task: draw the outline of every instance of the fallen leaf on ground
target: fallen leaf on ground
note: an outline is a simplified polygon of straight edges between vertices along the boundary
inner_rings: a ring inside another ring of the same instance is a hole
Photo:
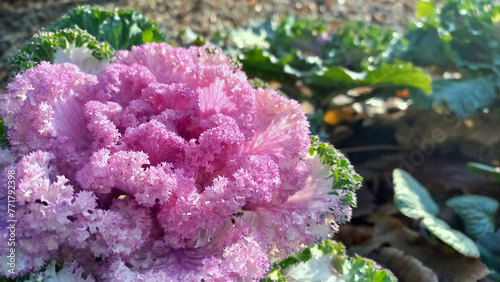
[[[423,237],[418,233],[406,227],[399,219],[388,217],[377,221],[373,227],[367,226],[350,226],[348,232],[340,230],[338,239],[342,241],[349,237],[358,239],[351,239],[350,243],[357,242],[361,237],[354,237],[354,234],[371,234],[372,238],[356,245],[352,245],[347,249],[350,255],[358,254],[358,255],[374,259],[381,247],[393,247],[398,249],[404,253],[404,255],[413,257],[418,260],[425,266],[432,270],[437,276],[439,281],[476,281],[481,279],[490,273],[487,267],[477,258],[466,257],[444,245],[432,245]],[[370,233],[370,227],[373,231]]]
[[[404,282],[406,281],[411,282],[438,282],[438,277],[432,270],[424,265],[414,257],[406,255],[399,249],[392,247],[382,247],[372,252],[371,258],[388,268],[398,277],[399,281]]]

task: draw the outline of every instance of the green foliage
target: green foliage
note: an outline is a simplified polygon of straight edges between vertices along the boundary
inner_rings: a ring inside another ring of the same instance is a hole
[[[446,70],[458,70],[463,74],[469,77],[474,77],[499,72],[495,62],[500,54],[500,34],[498,30],[500,20],[499,16],[500,6],[495,6],[494,1],[488,0],[448,0],[441,9],[429,1],[420,1],[417,6],[417,15],[422,21],[414,25],[405,36],[406,41],[400,55],[401,58],[422,66],[436,65]],[[429,56],[418,56],[427,54]]]
[[[323,71],[318,71],[309,77],[304,78],[304,81],[312,85],[324,88],[354,88],[362,86],[367,86],[390,87],[401,85],[405,85],[408,87],[414,87],[424,92],[431,92],[431,82],[428,76],[420,72],[416,72],[411,63],[406,63],[398,61],[395,64],[391,65],[384,63],[377,69],[371,71],[369,70],[361,74],[355,74],[346,69],[340,67],[336,68],[331,68],[322,72]]]
[[[437,66],[444,71],[459,72],[462,79],[434,81],[433,94],[427,97],[422,93],[416,90],[412,91],[412,98],[417,101],[416,105],[421,108],[428,108],[432,107],[440,109],[446,108],[455,113],[458,117],[465,118],[490,105],[497,95],[500,89],[500,6],[494,4],[493,0],[448,0],[441,9],[429,1],[420,1],[417,6],[416,14],[422,21],[413,25],[403,39],[392,48],[391,57],[411,62],[419,66]]]
[[[352,166],[344,155],[330,145],[325,143],[320,143],[318,136],[312,136],[311,141],[312,145],[309,152],[311,156],[318,154],[321,159],[323,164],[330,166],[333,180],[333,189],[332,194],[338,194],[337,190],[343,190],[345,193],[345,199],[343,199],[346,205],[356,206],[355,195],[355,191],[360,188],[362,179],[360,175],[355,172]]]
[[[411,63],[405,63],[397,61],[392,65],[382,63],[380,68],[367,72],[367,77],[362,81],[368,85],[389,86],[404,85],[422,90],[427,93],[431,92],[431,82],[428,76],[421,72],[415,72],[415,69]]]
[[[87,47],[91,52],[93,57],[99,60],[109,60],[113,57],[114,52],[111,46],[104,42],[99,42],[95,37],[84,30],[77,28],[70,29],[66,28],[52,32],[40,32],[34,35],[30,42],[26,43],[8,59],[12,69],[12,76],[34,67],[42,61],[46,61],[54,63],[54,56],[57,50],[66,49],[71,46],[78,47]]]
[[[322,47],[326,63],[325,64],[331,66],[342,66],[351,70],[361,72],[367,69],[377,67],[384,59],[386,51],[390,48],[392,42],[396,40],[396,34],[393,30],[387,29],[382,29],[370,23],[361,21],[349,21],[342,24],[333,34],[330,41],[326,41],[325,45]]]
[[[67,15],[49,25],[41,32],[34,35],[31,41],[22,46],[20,50],[13,54],[9,60],[12,70],[11,77],[37,65],[42,61],[54,62],[56,51],[75,47],[81,47],[88,48],[91,52],[92,56],[99,60],[111,60],[114,55],[115,50],[129,49],[133,46],[149,42],[163,42],[166,38],[156,27],[156,23],[143,17],[140,13],[130,10],[118,10],[114,12],[102,11],[95,7],[84,6],[70,10]]]
[[[467,169],[472,172],[477,173],[481,173],[489,175],[493,177],[496,181],[500,182],[500,168],[498,167],[493,167],[478,163],[470,162],[468,163],[467,164]]]
[[[245,72],[251,77],[258,77],[266,81],[278,81],[286,93],[296,99],[311,100],[318,108],[328,106],[332,97],[357,87],[368,86],[386,90],[391,93],[398,89],[414,87],[426,92],[431,91],[431,79],[411,64],[399,61],[389,64],[383,62],[386,51],[394,40],[394,32],[390,30],[383,30],[373,25],[362,22],[346,22],[333,32],[320,20],[285,17],[279,24],[271,21],[259,22],[251,22],[249,26],[219,31],[211,42],[220,46],[229,54],[239,59]],[[297,80],[312,91],[312,96],[307,95],[296,85]]]
[[[478,257],[480,256],[478,248],[472,240],[460,231],[453,229],[444,221],[436,217],[429,216],[422,219],[422,223],[430,232],[443,242],[458,252],[466,256],[471,257]]]
[[[292,265],[297,264],[302,262],[306,262],[312,259],[311,249],[310,248],[306,248],[302,253],[295,253],[291,254],[288,258],[284,259],[277,264],[281,267],[280,268],[284,269]]]
[[[473,115],[479,110],[488,107],[497,96],[495,83],[492,76],[481,77],[464,80],[457,80],[453,79],[445,80],[435,80],[432,85],[432,95],[425,94],[419,89],[412,89],[410,94],[416,106],[422,109],[428,109],[433,108],[440,112],[446,112],[450,110],[457,116],[461,118],[466,118]]]
[[[498,201],[489,197],[474,195],[463,195],[465,196],[460,196],[449,199],[446,203],[448,206],[454,208],[455,212],[465,221],[465,231],[471,238],[476,239],[482,235],[495,231],[495,215],[499,205]]]
[[[479,257],[479,252],[475,244],[471,239],[461,232],[453,229],[444,221],[436,217],[439,211],[439,207],[435,203],[426,189],[408,173],[400,169],[396,169],[393,173],[395,197],[394,201],[400,212],[409,217],[418,220],[422,219],[421,224],[427,228],[431,233],[443,242],[465,256],[474,257]]]
[[[490,270],[495,271],[489,277],[496,281],[500,281],[500,228],[494,233],[490,233],[479,237],[476,243],[480,252],[482,261],[487,265]]]
[[[312,245],[305,249],[303,253],[293,254],[288,258],[273,263],[273,269],[267,277],[261,280],[266,282],[277,281],[283,282],[288,280],[293,281],[333,281],[348,281],[385,282],[396,281],[389,271],[383,270],[378,267],[371,261],[358,256],[354,257],[347,257],[344,246],[340,243],[338,243],[328,240],[316,245]]]
[[[427,217],[433,217],[437,215],[439,211],[439,208],[425,188],[407,172],[397,168],[393,173],[395,195],[394,200],[395,204],[401,213],[411,218],[416,219]]]
[[[400,41],[393,50],[395,56],[403,60],[412,62],[420,66],[438,66],[444,69],[454,69],[452,50],[449,43],[450,39],[449,33],[441,32],[438,15],[439,11],[433,2],[427,1],[420,1],[417,3],[416,16],[422,20],[419,23],[413,24],[405,35],[403,40]]]
[[[63,17],[59,20],[52,23],[46,29],[50,31],[56,31],[67,28],[79,28],[85,30],[90,34],[96,37],[98,41],[108,43],[116,50],[127,50],[136,45],[141,45],[148,42],[161,42],[165,41],[165,35],[158,30],[156,22],[145,18],[138,12],[131,10],[123,10],[119,9],[113,12],[99,10],[97,7],[83,6],[71,10]]]
[[[440,27],[450,34],[451,38],[450,43],[451,47],[454,52],[454,61],[457,66],[462,72],[475,77],[478,73],[489,74],[493,72],[498,72],[495,61],[495,57],[500,55],[500,34],[498,30],[500,26],[498,17],[500,6],[495,6],[494,1],[488,0],[449,0],[441,10],[440,17]]]

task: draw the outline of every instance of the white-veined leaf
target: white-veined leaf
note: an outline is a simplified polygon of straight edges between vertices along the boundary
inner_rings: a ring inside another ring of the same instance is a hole
[[[476,195],[463,195],[465,196],[460,196],[449,199],[446,203],[448,206],[454,208],[455,212],[464,220],[466,233],[473,238],[476,239],[482,235],[490,232],[494,232],[495,228],[494,223],[494,217],[499,205],[498,201],[488,197]]]
[[[422,222],[426,227],[429,231],[446,244],[454,249],[458,252],[466,256],[471,257],[480,257],[479,251],[475,243],[471,239],[461,232],[453,229],[444,221],[435,217],[430,216],[424,218]]]
[[[435,203],[426,189],[406,171],[399,169],[395,169],[393,173],[395,195],[394,200],[397,207],[401,213],[411,218],[416,219],[422,218],[428,216],[434,216],[438,214],[439,208],[436,203]]]

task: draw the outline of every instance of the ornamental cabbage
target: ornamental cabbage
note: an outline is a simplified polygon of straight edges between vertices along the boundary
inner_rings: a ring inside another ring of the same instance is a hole
[[[344,174],[332,174],[333,149],[311,142],[307,120],[298,103],[280,95],[272,89],[255,89],[248,83],[246,75],[220,50],[203,47],[174,48],[164,43],[149,43],[116,53],[114,61],[97,74],[85,73],[72,63],[52,64],[45,62],[15,77],[1,98],[0,115],[8,129],[10,152],[1,152],[9,156],[0,183],[0,213],[7,214],[7,172],[15,170],[16,238],[16,272],[12,275],[7,264],[9,230],[5,220],[1,220],[0,267],[3,276],[14,277],[32,273],[32,277],[72,277],[77,281],[199,281],[258,280],[271,270],[270,256],[281,259],[329,236],[339,223],[349,218],[354,200],[349,182],[359,186],[359,177],[339,182],[339,177],[352,177],[350,165],[343,158],[338,167],[350,169]],[[55,264],[62,270],[55,272]]]

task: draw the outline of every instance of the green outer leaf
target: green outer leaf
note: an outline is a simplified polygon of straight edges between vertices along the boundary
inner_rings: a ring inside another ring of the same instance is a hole
[[[464,195],[449,199],[446,203],[448,206],[454,208],[455,212],[464,220],[466,233],[474,239],[476,239],[482,235],[492,232],[494,232],[495,228],[494,224],[495,222],[494,218],[499,206],[498,201],[489,197],[474,195]]]
[[[37,65],[42,61],[48,61],[54,64],[54,55],[57,50],[66,49],[73,45],[76,47],[85,47],[92,51],[92,56],[99,60],[110,60],[114,55],[113,47],[106,43],[98,42],[95,37],[84,30],[77,28],[72,29],[64,29],[53,32],[39,32],[32,37],[31,41],[25,44],[15,53],[8,59],[12,69],[11,77],[23,72],[28,69],[32,68]]]
[[[402,214],[414,219],[419,219],[425,217],[438,215],[439,209],[436,203],[435,203],[426,189],[406,171],[400,169],[396,169],[393,171],[394,185],[394,193],[395,191],[394,201],[397,207]]]
[[[71,10],[63,17],[59,20],[50,24],[46,29],[50,31],[56,31],[65,28],[79,28],[84,30],[96,37],[98,41],[104,42],[108,42],[114,49],[119,50],[131,49],[133,45],[141,45],[148,42],[165,42],[165,35],[158,30],[156,22],[145,18],[138,12],[131,10],[116,10],[115,12],[103,11],[96,7],[82,6]]]
[[[302,253],[295,253],[284,259],[278,263],[281,268],[283,269],[295,264],[297,264],[301,262],[305,262],[311,259],[312,257],[310,248],[306,248]]]
[[[445,222],[442,220],[432,216],[427,216],[422,220],[422,224],[424,224],[429,231],[442,241],[460,253],[466,256],[471,257],[476,257],[476,258],[480,256],[479,251],[475,243],[471,239],[461,232],[453,229]]]
[[[329,281],[349,281],[372,282],[386,282],[397,281],[390,272],[374,265],[372,261],[358,256],[352,257],[346,256],[345,247],[340,243],[328,240],[316,245],[310,245],[302,254],[293,254],[288,258],[274,263],[271,271],[266,278],[260,280],[261,282],[280,281],[287,281],[287,277],[291,281],[297,281],[296,279],[304,279],[304,277],[289,277],[296,267],[303,267],[309,271],[309,273],[299,273],[307,275],[308,279],[314,279],[310,281],[325,281],[323,280],[315,280],[313,276],[323,278],[328,277]],[[324,265],[329,260],[331,265]],[[323,266],[322,269],[314,268],[318,266]],[[296,258],[301,256],[301,260]],[[308,268],[303,266],[309,265]]]
[[[356,206],[355,195],[355,191],[360,188],[362,179],[360,175],[355,172],[353,167],[344,155],[330,145],[319,141],[319,137],[315,136],[311,136],[311,147],[309,153],[311,156],[317,154],[321,157],[322,163],[331,167],[333,182],[332,193],[336,193],[336,190],[341,190],[345,192],[345,197],[342,201],[345,206]]]

